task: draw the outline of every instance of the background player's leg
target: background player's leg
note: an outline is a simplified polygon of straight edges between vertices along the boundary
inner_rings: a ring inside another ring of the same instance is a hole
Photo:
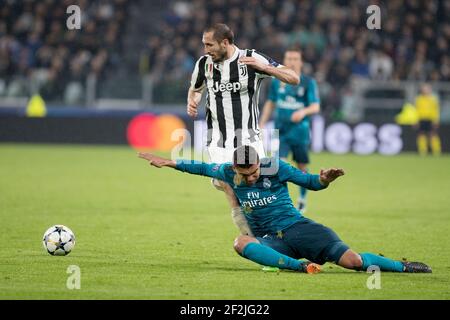
[[[300,186],[299,189],[299,195],[298,204],[297,208],[302,211],[305,211],[306,207],[306,199],[307,189],[303,187]],[[307,165],[306,163],[297,163],[297,168],[304,172],[308,172]]]
[[[300,145],[296,145],[292,146],[293,156],[294,160],[297,164],[298,169],[304,172],[308,172],[309,157],[308,152],[308,148],[309,148],[307,144]],[[300,186],[299,189],[299,196],[297,206],[298,209],[304,212],[306,211],[306,201],[307,189]]]
[[[430,135],[431,148],[433,155],[438,156],[441,154],[441,142],[440,138],[437,133],[433,132]]]
[[[426,155],[428,152],[428,141],[427,136],[429,132],[430,126],[429,128],[428,122],[424,121],[420,121],[418,125],[418,132],[417,139],[416,144],[417,142],[417,148],[420,155]]]
[[[428,144],[426,135],[422,133],[419,133],[417,137],[417,145],[418,151],[420,155],[426,155],[428,151]]]

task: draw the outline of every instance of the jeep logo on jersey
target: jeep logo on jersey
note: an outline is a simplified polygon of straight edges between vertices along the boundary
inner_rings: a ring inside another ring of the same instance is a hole
[[[224,83],[214,82],[213,88],[213,92],[216,93],[220,91],[221,92],[230,91],[235,92],[239,91],[242,87],[241,83],[239,82],[234,82]]]

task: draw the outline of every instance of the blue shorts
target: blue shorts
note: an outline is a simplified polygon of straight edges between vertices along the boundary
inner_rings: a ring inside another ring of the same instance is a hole
[[[271,234],[256,238],[262,244],[268,246],[277,251],[290,257],[297,259],[303,258],[321,265],[327,262],[332,262],[337,263],[341,257],[349,248],[338,236],[333,230],[308,218],[302,217],[300,221],[285,229],[278,234]]]
[[[295,144],[289,142],[289,140],[282,137],[280,137],[279,157],[282,158],[287,158],[290,151],[292,151],[294,161],[298,163],[307,164],[309,163],[309,157],[308,153],[309,149],[309,143]]]

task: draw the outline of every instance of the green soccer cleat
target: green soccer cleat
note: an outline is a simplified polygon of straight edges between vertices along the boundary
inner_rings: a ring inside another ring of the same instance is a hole
[[[267,272],[278,272],[281,270],[277,267],[265,266],[263,266],[262,271]]]
[[[404,268],[403,272],[412,273],[432,273],[432,268],[423,263],[419,262],[415,262],[403,261],[402,263],[404,267]]]

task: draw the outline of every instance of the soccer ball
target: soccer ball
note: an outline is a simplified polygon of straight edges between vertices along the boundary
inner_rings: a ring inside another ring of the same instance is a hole
[[[63,225],[54,225],[48,229],[44,234],[43,239],[43,245],[45,249],[48,253],[52,255],[63,256],[69,254],[73,248],[75,244],[75,236],[71,229]]]

